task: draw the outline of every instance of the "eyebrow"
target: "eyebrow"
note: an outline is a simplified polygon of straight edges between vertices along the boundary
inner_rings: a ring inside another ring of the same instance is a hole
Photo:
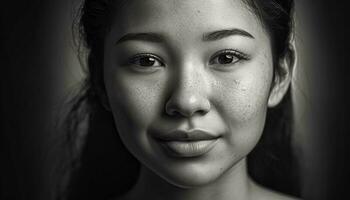
[[[213,41],[222,39],[227,37],[232,36],[238,35],[255,39],[254,38],[251,34],[241,29],[233,28],[235,29],[224,30],[220,30],[208,33],[203,34],[202,41]],[[161,34],[153,33],[128,33],[123,36],[115,43],[116,45],[124,42],[133,40],[140,41],[144,41],[158,43],[165,41],[165,39]]]
[[[235,29],[224,30],[220,30],[208,33],[203,35],[202,40],[205,41],[213,41],[222,39],[227,37],[232,36],[238,35],[251,38],[254,39],[254,37],[249,33],[248,32],[241,29],[233,28]]]
[[[120,38],[115,44],[118,44],[123,43],[123,42],[132,40],[145,41],[159,43],[164,41],[164,39],[160,34],[154,33],[128,33]]]

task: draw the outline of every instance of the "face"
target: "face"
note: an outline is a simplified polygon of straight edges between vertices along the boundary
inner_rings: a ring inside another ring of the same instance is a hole
[[[226,171],[241,162],[254,147],[262,134],[268,105],[271,97],[273,70],[271,43],[269,36],[255,15],[248,10],[245,4],[238,0],[163,0],[129,1],[116,11],[111,29],[105,37],[104,79],[110,108],[113,114],[118,132],[123,142],[130,152],[146,167],[169,182],[181,187],[199,186],[214,181]]]

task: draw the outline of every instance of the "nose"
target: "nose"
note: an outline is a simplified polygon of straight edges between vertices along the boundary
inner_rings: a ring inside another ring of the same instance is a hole
[[[188,118],[197,115],[204,115],[210,111],[211,106],[208,96],[209,89],[208,88],[208,80],[201,74],[199,70],[185,70],[180,74],[175,79],[170,97],[167,101],[165,107],[166,113],[171,116],[179,116]]]

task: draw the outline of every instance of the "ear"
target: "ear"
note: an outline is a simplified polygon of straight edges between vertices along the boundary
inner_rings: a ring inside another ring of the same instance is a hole
[[[274,107],[278,105],[282,100],[288,89],[291,83],[293,69],[295,68],[297,61],[296,51],[295,44],[295,40],[291,41],[288,49],[284,56],[279,59],[277,68],[274,73],[275,73],[274,80],[273,80],[268,101],[268,107]]]

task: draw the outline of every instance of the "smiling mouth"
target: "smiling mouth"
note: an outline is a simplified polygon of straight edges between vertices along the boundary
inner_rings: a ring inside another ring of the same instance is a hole
[[[203,131],[204,130],[194,129],[196,130],[188,131],[176,130],[164,135],[160,135],[154,136],[159,143],[161,147],[165,150],[168,155],[178,157],[195,157],[203,155],[210,151],[214,147],[218,140],[220,136],[217,136],[209,132]]]
[[[165,148],[167,152],[168,153],[172,156],[179,157],[193,157],[200,156],[207,153],[209,151],[213,148],[218,140],[219,139],[212,139],[214,140],[209,140],[189,141],[164,141],[160,142],[161,146]]]

